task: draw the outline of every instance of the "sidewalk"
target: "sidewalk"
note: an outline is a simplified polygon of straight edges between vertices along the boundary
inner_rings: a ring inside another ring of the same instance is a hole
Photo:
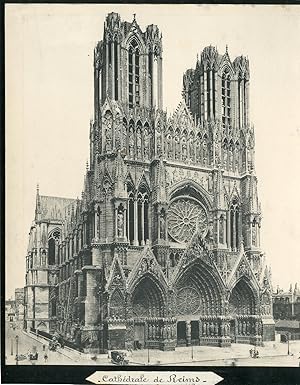
[[[204,367],[209,362],[219,362],[215,365],[224,365],[224,362],[236,359],[249,361],[251,365],[255,365],[259,366],[259,359],[254,359],[250,357],[250,349],[254,349],[252,345],[244,344],[232,344],[231,347],[224,348],[205,346],[182,347],[170,352],[165,352],[158,350],[149,350],[149,360],[151,365],[164,365],[181,364],[185,365],[198,363],[202,363]],[[267,342],[264,347],[257,347],[260,358],[269,358],[268,362],[272,363],[271,358],[276,357],[277,366],[280,360],[286,361],[287,353],[287,344],[270,342],[272,343]],[[131,356],[128,357],[131,364],[148,365],[148,350],[141,350],[139,351],[134,351]],[[300,355],[300,341],[292,341],[290,344],[290,353],[294,354],[294,356],[289,356],[297,360]]]

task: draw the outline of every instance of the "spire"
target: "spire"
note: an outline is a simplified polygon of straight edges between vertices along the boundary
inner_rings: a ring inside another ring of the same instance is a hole
[[[35,218],[35,220],[40,220],[41,216],[41,201],[39,191],[39,184],[37,183],[36,200]]]
[[[226,43],[226,48],[225,53],[228,54],[228,45]]]

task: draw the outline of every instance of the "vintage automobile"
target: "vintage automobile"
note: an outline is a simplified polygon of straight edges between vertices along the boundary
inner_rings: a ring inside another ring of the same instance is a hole
[[[116,365],[122,365],[120,366],[128,365],[129,360],[125,359],[126,355],[127,354],[119,351],[111,351],[111,362]]]
[[[33,360],[34,361],[38,360],[38,352],[31,352],[33,353],[29,353],[28,358],[29,360]]]

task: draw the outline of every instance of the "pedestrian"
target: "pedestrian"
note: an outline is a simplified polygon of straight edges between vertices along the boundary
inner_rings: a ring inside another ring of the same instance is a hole
[[[43,351],[45,351],[45,347],[46,347],[44,343],[43,345]]]
[[[249,351],[250,356],[252,359],[253,355],[253,351],[252,347]]]
[[[47,363],[48,359],[47,351],[46,353],[45,351],[44,358],[45,363]]]

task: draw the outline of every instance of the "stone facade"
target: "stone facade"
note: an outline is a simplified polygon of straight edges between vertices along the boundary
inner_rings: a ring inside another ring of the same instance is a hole
[[[36,217],[32,227],[27,259],[26,290],[27,327],[44,327],[50,332],[58,331],[66,338],[90,351],[102,351],[140,346],[172,351],[176,346],[199,345],[229,346],[232,342],[259,344],[274,337],[274,323],[272,315],[272,292],[269,269],[265,265],[264,256],[260,248],[261,211],[257,193],[257,179],[254,166],[254,129],[249,120],[249,61],[242,56],[231,61],[227,51],[221,56],[213,46],[205,47],[194,69],[190,69],[183,75],[183,98],[172,116],[168,117],[162,106],[162,37],[156,25],[149,25],[143,33],[135,19],[130,23],[121,21],[119,14],[111,13],[106,17],[103,40],[98,43],[94,52],[94,119],[90,124],[90,158],[81,199],[68,202],[59,198],[37,196]],[[45,210],[51,215],[41,214]]]

